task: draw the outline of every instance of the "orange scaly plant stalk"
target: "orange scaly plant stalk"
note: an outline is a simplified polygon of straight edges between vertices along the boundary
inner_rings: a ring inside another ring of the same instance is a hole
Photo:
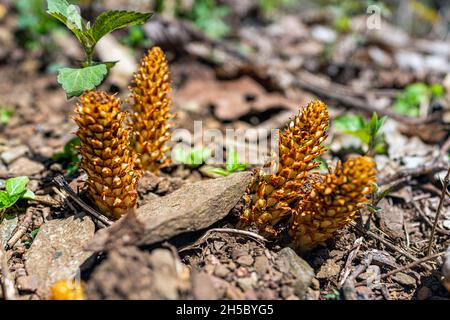
[[[90,91],[82,95],[76,108],[76,115],[75,120],[79,127],[77,134],[80,139],[80,151],[82,158],[80,166],[88,174],[88,191],[90,196],[95,202],[100,212],[113,219],[117,219],[131,208],[135,207],[137,199],[137,186],[142,171],[135,169],[135,155],[129,148],[129,130],[122,125],[126,115],[120,108],[121,104],[120,99],[102,92]]]
[[[295,205],[303,195],[302,189],[312,177],[310,171],[320,165],[314,160],[326,150],[322,145],[327,136],[329,118],[326,106],[322,101],[313,101],[290,122],[289,126],[279,133],[278,157],[279,161],[276,173],[269,175],[259,175],[256,182],[256,188],[251,207],[246,209],[241,217],[241,225],[247,225],[253,221],[260,231],[269,235],[277,235],[274,226],[282,219],[291,214]]]
[[[323,177],[323,180],[314,184],[309,194],[300,200],[291,221],[290,234],[294,240],[294,244],[301,250],[308,250],[325,241],[331,237],[335,231],[344,227],[351,221],[354,220],[357,210],[369,200],[365,196],[372,191],[376,180],[375,162],[369,157],[364,156],[347,160],[344,164],[339,161],[334,171],[327,174]]]
[[[138,72],[134,75],[134,79],[130,87],[131,92],[133,113],[132,114],[131,125],[133,133],[131,139],[131,146],[139,156],[137,164],[141,169],[156,172],[171,162],[163,156],[171,149],[164,144],[170,137],[170,129],[173,125],[168,122],[175,117],[170,112],[171,99],[169,95],[171,88],[168,63],[162,50],[158,47],[153,47],[142,60]]]

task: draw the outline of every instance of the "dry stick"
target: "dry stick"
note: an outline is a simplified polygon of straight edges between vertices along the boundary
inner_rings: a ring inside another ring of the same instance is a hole
[[[399,180],[404,181],[402,180],[406,178],[415,177],[427,174],[432,174],[439,171],[447,169],[447,168],[443,163],[439,163],[439,159],[436,159],[430,163],[432,164],[427,164],[420,166],[416,168],[410,168],[399,171],[389,176],[385,177],[379,181],[379,185],[384,185]],[[393,188],[393,186],[390,187]]]
[[[32,221],[33,214],[33,210],[35,210],[31,207],[29,207],[26,211],[24,219],[22,220],[20,224],[17,228],[15,233],[12,236],[7,243],[7,248],[12,248],[17,242],[26,232]]]
[[[112,224],[112,222],[104,216],[92,208],[79,198],[77,194],[73,191],[65,180],[63,176],[59,175],[54,178],[53,181],[56,185],[64,190],[73,201],[74,201],[91,215],[98,220],[107,226],[113,225]]]
[[[397,273],[405,270],[410,269],[418,265],[423,263],[437,258],[446,254],[445,250],[444,252],[437,253],[433,255],[432,255],[419,259],[416,261],[406,265],[398,268],[387,273],[383,275],[382,275],[380,279],[384,279]]]
[[[346,105],[360,110],[366,112],[371,113],[375,112],[384,116],[387,116],[399,122],[403,123],[407,125],[413,126],[426,123],[433,119],[427,118],[414,118],[402,116],[394,112],[389,109],[379,109],[371,107],[366,101],[351,96],[345,95],[340,94],[331,88],[324,88],[317,84],[313,84],[309,81],[317,77],[312,74],[308,72],[308,73],[303,74],[307,79],[301,79],[304,77],[296,77],[295,84],[300,87],[304,89],[312,92],[320,96],[322,96],[336,100]],[[314,81],[318,82],[320,79]]]
[[[450,167],[449,165],[447,172],[447,173],[444,179],[442,191],[439,204],[437,210],[434,223],[432,229],[429,241],[427,252],[427,257],[431,254],[434,237],[436,230],[437,225],[443,205],[449,183],[450,173]]]
[[[351,271],[351,265],[359,250],[363,241],[363,237],[359,237],[361,238],[356,239],[352,247],[348,256],[343,270],[341,274],[341,279],[339,283],[339,287],[343,287],[342,286],[345,282]]]
[[[419,214],[426,223],[431,227],[433,226],[433,224],[419,206],[416,202],[412,202],[413,205]],[[448,231],[438,227],[436,227],[436,232],[446,236],[450,236],[450,231]]]
[[[227,228],[214,228],[209,230],[204,234],[204,235],[192,244],[184,247],[179,250],[179,252],[185,251],[191,249],[193,249],[202,243],[206,241],[213,232],[224,233],[228,233],[235,234],[252,238],[258,242],[260,241],[263,242],[269,241],[268,240],[261,236],[253,232],[243,230]]]
[[[9,270],[7,263],[7,258],[6,253],[2,247],[0,245],[0,258],[1,280],[1,286],[3,294],[4,299],[7,300],[16,300],[16,291],[14,286],[14,282],[13,278],[10,273]]]
[[[369,230],[366,230],[357,225],[354,221],[353,221],[349,223],[358,230],[361,234],[365,234],[379,241],[385,245],[387,247],[401,254],[406,257],[415,262],[417,261],[417,258],[415,257],[411,254],[392,244]],[[424,267],[429,271],[431,270],[431,269],[428,265]]]

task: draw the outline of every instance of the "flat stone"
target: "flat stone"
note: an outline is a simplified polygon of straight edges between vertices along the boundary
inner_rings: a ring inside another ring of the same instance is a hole
[[[292,285],[295,295],[300,298],[304,297],[311,282],[314,276],[314,272],[310,265],[304,260],[295,253],[295,251],[290,248],[284,248],[279,252],[278,259],[278,263],[280,270],[284,272],[289,271],[294,275],[296,279]]]
[[[44,165],[38,162],[30,160],[30,159],[23,157],[22,157],[13,162],[9,167],[9,173],[16,176],[29,176],[37,174],[41,172],[45,169]]]
[[[225,217],[235,205],[239,202],[252,178],[252,172],[239,172],[224,178],[205,180],[183,186],[169,195],[155,199],[148,203],[140,207],[137,211],[137,217],[143,223],[145,231],[138,244],[151,244],[159,242],[180,234],[200,230],[206,228]]]
[[[95,227],[90,217],[86,216],[82,218],[70,217],[66,219],[54,220],[45,223],[40,229],[30,248],[25,254],[25,265],[28,275],[37,277],[39,285],[38,294],[45,298],[48,297],[49,290],[56,281],[63,279],[71,279],[75,277],[81,265],[90,257],[92,253],[85,251],[84,247],[92,238],[95,231]]]
[[[14,161],[25,155],[29,152],[29,148],[27,146],[23,145],[19,145],[19,146],[14,147],[5,151],[1,153],[0,157],[3,162],[8,165]]]
[[[35,276],[21,276],[16,279],[16,285],[19,290],[23,292],[23,291],[28,292],[34,292],[38,289],[39,285],[39,279]]]
[[[400,272],[399,272],[392,276],[392,279],[400,284],[405,285],[403,286],[414,287],[416,284],[416,280],[412,277],[404,273]]]
[[[4,248],[11,237],[16,227],[17,227],[18,220],[17,216],[12,219],[3,219],[0,224],[0,245],[3,249]]]
[[[252,266],[254,261],[254,259],[249,255],[245,255],[240,257],[239,257],[236,262],[241,265],[244,266]]]
[[[267,272],[270,268],[269,260],[268,260],[266,256],[257,256],[255,259],[255,261],[254,266],[256,271],[259,276],[262,276],[267,273]]]
[[[230,271],[227,267],[222,264],[219,264],[215,266],[214,271],[214,275],[221,278],[225,278],[230,272]]]
[[[237,279],[237,283],[240,288],[245,292],[253,289],[254,281],[251,277],[244,277],[246,278],[241,278]]]
[[[341,267],[334,262],[335,261],[329,260],[323,265],[322,265],[319,271],[316,276],[317,279],[329,279],[329,278],[337,276],[339,274]]]

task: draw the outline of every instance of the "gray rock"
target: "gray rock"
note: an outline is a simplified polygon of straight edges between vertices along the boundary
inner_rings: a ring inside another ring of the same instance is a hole
[[[18,220],[17,216],[12,219],[3,219],[0,224],[0,245],[3,249],[5,247],[8,241],[11,237],[15,228],[17,227]]]
[[[252,266],[254,261],[254,259],[249,255],[245,255],[240,257],[239,257],[236,262],[239,264],[243,266]]]
[[[215,287],[211,276],[204,272],[193,272],[191,277],[192,285],[192,293],[195,299],[200,300],[216,300],[220,298],[219,293]]]
[[[35,276],[22,276],[16,279],[16,285],[19,290],[23,292],[23,291],[30,292],[34,292],[38,289],[39,285],[39,279]]]
[[[339,265],[338,265],[332,260],[327,260],[327,262],[321,266],[321,267],[316,276],[318,280],[319,279],[328,279],[334,277],[338,275],[341,269]]]
[[[0,157],[3,162],[8,165],[19,158],[24,156],[25,155],[29,152],[29,148],[27,146],[23,145],[19,145],[19,146],[14,147],[5,151],[1,153]]]
[[[152,244],[172,237],[182,233],[200,230],[209,226],[225,217],[235,205],[239,202],[252,178],[252,174],[249,172],[236,173],[224,178],[201,181],[194,183],[185,185],[167,196],[156,199],[144,205],[137,210],[138,219],[144,224],[145,232],[138,244]]]
[[[225,278],[230,272],[230,271],[226,266],[222,264],[219,264],[215,266],[214,271],[214,275],[221,278]]]
[[[299,298],[303,298],[305,295],[314,275],[314,271],[308,263],[300,257],[290,248],[284,248],[279,252],[278,259],[278,264],[281,271],[285,272],[289,271],[297,278],[293,284],[294,292]]]
[[[270,268],[269,260],[268,260],[266,256],[257,256],[255,259],[255,261],[254,266],[256,271],[259,276],[262,276],[267,273],[267,272]]]
[[[25,265],[28,275],[37,277],[39,284],[38,294],[47,298],[51,286],[58,280],[63,279],[70,279],[75,276],[81,264],[87,260],[91,254],[83,249],[85,244],[93,238],[95,227],[90,217],[86,216],[82,218],[76,218],[72,217],[60,220],[53,220],[46,223],[41,227],[31,247],[25,254]]]
[[[42,164],[23,157],[18,159],[12,163],[9,167],[9,173],[16,176],[29,176],[37,174],[43,171],[46,168]]]
[[[245,292],[253,289],[254,281],[251,277],[247,277],[243,278],[240,278],[236,280],[239,287]]]
[[[392,276],[392,279],[400,284],[405,285],[403,286],[414,287],[416,284],[416,279],[404,273],[400,272],[399,272]]]

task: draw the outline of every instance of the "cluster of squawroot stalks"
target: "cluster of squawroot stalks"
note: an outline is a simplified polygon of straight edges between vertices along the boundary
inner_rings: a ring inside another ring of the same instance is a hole
[[[77,134],[80,139],[80,152],[82,157],[81,168],[88,174],[88,192],[100,212],[113,219],[117,219],[131,208],[135,207],[137,199],[137,186],[143,170],[158,172],[160,168],[168,164],[168,159],[163,159],[169,148],[164,144],[170,137],[170,120],[174,117],[170,112],[170,80],[168,63],[161,48],[155,47],[142,59],[140,67],[130,87],[131,93],[130,103],[132,110],[131,119],[127,124],[126,113],[121,111],[121,100],[114,95],[109,95],[103,92],[91,91],[84,93],[80,98],[76,110],[75,120],[79,127]]]
[[[276,237],[279,225],[287,227],[294,243],[299,249],[308,250],[330,238],[335,231],[345,226],[353,220],[358,209],[367,202],[367,194],[371,192],[375,181],[375,164],[370,157],[357,157],[338,164],[329,174],[321,175],[314,171],[319,165],[317,158],[325,152],[323,143],[327,137],[329,118],[326,105],[319,101],[314,101],[301,111],[279,135],[278,163],[275,173],[268,175],[258,174],[256,180],[247,196],[249,205],[241,215],[241,226],[255,225],[261,233]],[[132,111],[128,122],[126,113],[121,110],[121,99],[103,92],[91,91],[83,94],[77,106],[75,120],[79,127],[77,134],[81,141],[80,151],[82,156],[81,168],[88,174],[88,192],[100,212],[116,220],[137,204],[137,186],[143,170],[157,172],[170,162],[164,157],[170,148],[165,144],[170,137],[171,120],[175,117],[170,112],[171,99],[169,95],[171,89],[168,63],[161,48],[155,47],[143,58],[130,86],[131,96],[130,103]]]
[[[311,103],[295,117],[287,127],[279,133],[279,153],[277,170],[274,174],[266,175],[259,174],[247,197],[250,206],[241,214],[241,226],[247,226],[254,224],[260,232],[272,237],[277,235],[276,227],[283,226],[289,228],[289,234],[296,247],[302,250],[308,250],[330,238],[336,230],[344,227],[355,218],[356,212],[368,201],[366,195],[372,191],[376,178],[375,164],[371,158],[363,156],[350,159],[343,163],[338,162],[335,169],[327,174],[323,175],[313,171],[320,165],[316,160],[325,150],[322,144],[326,140],[329,120],[326,104],[316,101]]]

